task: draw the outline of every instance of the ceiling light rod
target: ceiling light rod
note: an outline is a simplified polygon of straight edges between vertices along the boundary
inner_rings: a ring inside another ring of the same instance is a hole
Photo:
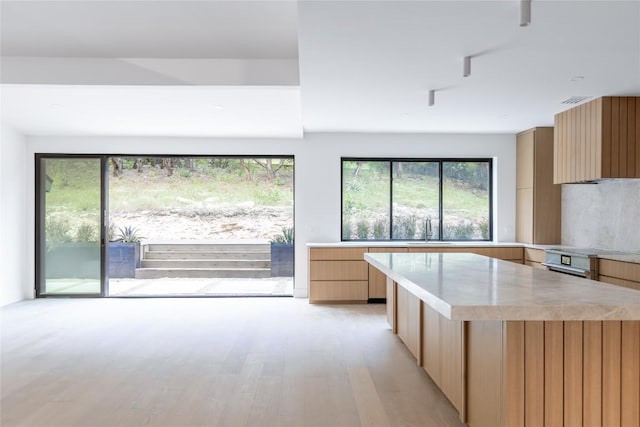
[[[428,106],[434,106],[435,102],[435,90],[429,90],[428,97]]]
[[[520,0],[520,25],[521,27],[528,26],[531,22],[531,0]]]
[[[463,77],[468,77],[471,73],[471,56],[465,56],[463,62]]]

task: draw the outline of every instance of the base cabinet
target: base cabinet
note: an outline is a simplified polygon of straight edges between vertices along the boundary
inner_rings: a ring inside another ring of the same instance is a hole
[[[387,279],[387,319],[411,352],[459,412],[461,420],[472,427],[551,426],[640,426],[640,321],[508,321],[490,320],[456,321],[445,318],[402,286]]]
[[[309,303],[356,302],[365,303],[368,299],[368,265],[364,260],[364,254],[367,248],[309,248]]]
[[[599,259],[599,275],[598,280],[607,283],[630,288],[640,290],[640,264],[636,263],[626,262],[604,259]]]

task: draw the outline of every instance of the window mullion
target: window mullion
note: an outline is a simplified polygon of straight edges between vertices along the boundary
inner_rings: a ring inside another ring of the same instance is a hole
[[[439,160],[439,165],[438,194],[439,205],[438,210],[439,208],[439,231],[438,240],[443,240],[444,232],[443,228],[444,224],[443,217],[443,160]]]

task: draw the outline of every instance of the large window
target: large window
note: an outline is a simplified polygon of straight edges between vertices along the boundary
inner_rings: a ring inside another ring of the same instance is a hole
[[[491,215],[491,191],[492,163],[490,159],[370,159],[342,158],[342,240],[424,240],[428,237],[432,240],[492,240]]]

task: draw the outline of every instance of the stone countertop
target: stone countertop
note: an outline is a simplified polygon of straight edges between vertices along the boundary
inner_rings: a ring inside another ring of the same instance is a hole
[[[435,241],[432,243],[397,241],[372,241],[368,242],[360,241],[346,241],[348,242],[325,243],[308,243],[307,248],[325,248],[338,247],[353,248],[362,247],[366,248],[371,247],[440,247],[444,248],[451,247],[521,247],[542,250],[554,248],[570,251],[577,248],[572,246],[556,244],[546,245],[515,242],[493,242],[489,241],[459,242],[445,242]],[[597,258],[634,263],[640,263],[640,253],[620,252],[619,253],[599,254]]]
[[[586,279],[556,273],[478,255],[465,253],[418,253],[414,254],[400,253],[366,253],[364,259],[390,277],[444,316],[454,320],[640,320],[640,291],[624,288]]]
[[[428,243],[417,241],[410,242],[406,241],[344,241],[346,242],[328,243],[307,243],[307,247],[312,248],[321,248],[344,247],[350,248],[357,247],[444,247],[442,248],[451,247],[523,247],[523,243],[511,242],[474,241],[454,242],[449,242],[435,241]]]

